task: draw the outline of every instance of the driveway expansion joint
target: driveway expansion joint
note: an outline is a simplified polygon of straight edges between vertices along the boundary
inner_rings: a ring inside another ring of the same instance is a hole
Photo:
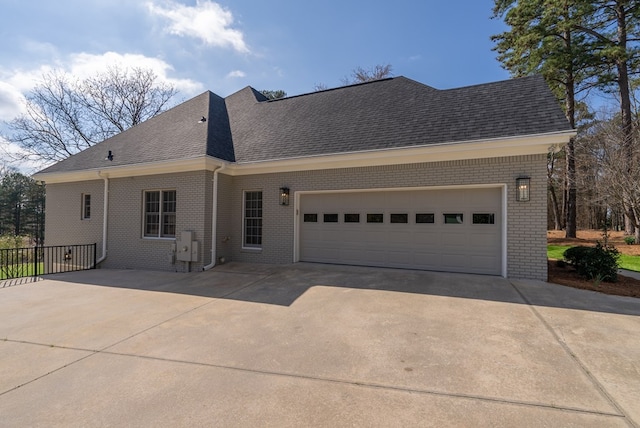
[[[620,418],[626,418],[626,414],[607,412],[575,407],[557,405],[532,401],[512,400],[496,397],[460,393],[456,393],[427,389],[414,388],[356,380],[352,380],[283,372],[255,369],[219,364],[174,359],[108,351],[102,351],[98,353],[117,356],[150,360],[162,362],[181,364],[235,371],[259,375],[280,377],[353,386],[371,389],[375,389],[414,394],[428,395],[458,399],[473,400],[507,405],[537,408],[600,416]]]
[[[533,313],[562,348],[565,352],[577,365],[605,400],[611,404],[615,410],[621,414],[630,426],[634,427],[638,426],[629,415],[615,400],[606,390],[604,386],[599,382],[593,374],[573,351],[569,346],[559,335],[536,308],[536,307],[514,283],[513,281],[508,281],[511,285]]]

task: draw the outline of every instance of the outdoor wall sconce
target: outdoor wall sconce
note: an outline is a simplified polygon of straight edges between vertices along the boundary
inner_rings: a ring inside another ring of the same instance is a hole
[[[114,156],[111,150],[110,151],[109,149],[108,154],[105,159],[106,160],[113,161]]]
[[[280,205],[286,206],[289,205],[289,199],[290,191],[288,187],[281,187],[280,190]]]
[[[516,201],[525,202],[530,200],[530,177],[520,177],[516,179]]]

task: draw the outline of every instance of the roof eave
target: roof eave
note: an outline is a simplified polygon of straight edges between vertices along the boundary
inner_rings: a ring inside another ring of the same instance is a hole
[[[227,174],[234,175],[246,175],[264,173],[286,172],[354,167],[375,166],[443,161],[462,160],[548,153],[551,149],[558,150],[577,134],[575,130],[562,131],[521,136],[432,144],[400,148],[379,149],[375,150],[318,155],[293,158],[286,158],[252,162],[241,162],[230,164],[227,169]]]
[[[82,170],[55,172],[46,173],[44,172],[34,174],[33,179],[51,184],[57,183],[74,182],[100,179],[105,178],[119,178],[163,174],[178,173],[207,170],[214,170],[222,166],[228,165],[228,162],[206,155],[191,158],[156,162],[140,163],[113,167],[107,165],[103,168],[94,168]]]
[[[50,184],[101,179],[106,177],[117,178],[187,172],[207,170],[212,171],[225,165],[225,173],[231,175],[242,175],[342,168],[459,160],[539,154],[547,153],[551,149],[559,149],[577,134],[575,130],[564,131],[522,136],[454,142],[400,148],[329,154],[292,158],[275,159],[256,162],[232,163],[209,156],[201,156],[170,161],[143,163],[114,167],[95,168],[84,170],[44,173],[36,173],[33,178]]]

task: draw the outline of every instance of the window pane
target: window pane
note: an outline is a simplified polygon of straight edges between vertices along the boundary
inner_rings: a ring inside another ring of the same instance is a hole
[[[176,233],[176,209],[177,207],[175,190],[167,190],[163,191],[149,191],[144,193],[144,237],[175,237]]]
[[[89,194],[83,194],[83,201],[82,199],[83,209],[82,218],[85,219],[90,219],[91,213],[91,195]]]
[[[473,224],[494,224],[495,222],[495,215],[491,213],[475,213],[474,212],[472,222],[473,220]]]
[[[155,214],[151,213],[145,215],[145,236],[158,236],[159,232],[159,214]]]
[[[445,224],[462,224],[463,222],[463,214],[461,213],[457,213],[453,214],[444,214],[444,220]]]
[[[250,192],[245,192],[244,227],[244,245],[258,247],[262,245],[262,191],[252,191]]]
[[[408,223],[408,214],[391,214],[390,217],[390,223]]]
[[[433,213],[416,213],[416,224],[432,224],[435,222],[435,218]]]
[[[359,223],[360,221],[360,214],[344,214],[344,222],[347,223]]]
[[[317,214],[304,214],[304,222],[317,222]]]
[[[152,212],[156,213],[160,211],[160,206],[159,202],[160,196],[160,192],[146,192],[145,195],[146,202],[145,205],[145,210],[148,214]]]
[[[176,231],[176,218],[175,213],[163,213],[162,232],[162,237],[175,237]]]
[[[176,211],[176,192],[174,191],[164,191],[163,194],[163,207],[162,209],[163,213],[175,213]]]
[[[367,223],[383,223],[384,217],[384,215],[382,214],[367,214]]]
[[[323,219],[325,223],[337,223],[338,221],[338,214],[324,214]]]

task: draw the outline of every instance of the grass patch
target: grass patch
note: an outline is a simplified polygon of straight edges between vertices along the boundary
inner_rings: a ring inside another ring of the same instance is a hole
[[[566,246],[548,245],[547,248],[547,258],[549,259],[562,260],[564,251],[565,251],[569,248],[571,248],[570,246]]]
[[[629,255],[621,254],[619,260],[619,267],[623,269],[640,272],[640,256],[633,256]],[[566,249],[571,248],[571,246],[567,246],[547,245],[547,255],[548,259],[563,260],[563,254]]]
[[[20,265],[0,266],[0,280],[18,278],[32,276],[34,273],[35,263],[26,263]],[[38,265],[38,270],[41,274],[44,270],[44,263],[40,262]]]
[[[622,254],[621,253],[619,261],[620,268],[638,272],[640,272],[640,256],[634,256]]]

